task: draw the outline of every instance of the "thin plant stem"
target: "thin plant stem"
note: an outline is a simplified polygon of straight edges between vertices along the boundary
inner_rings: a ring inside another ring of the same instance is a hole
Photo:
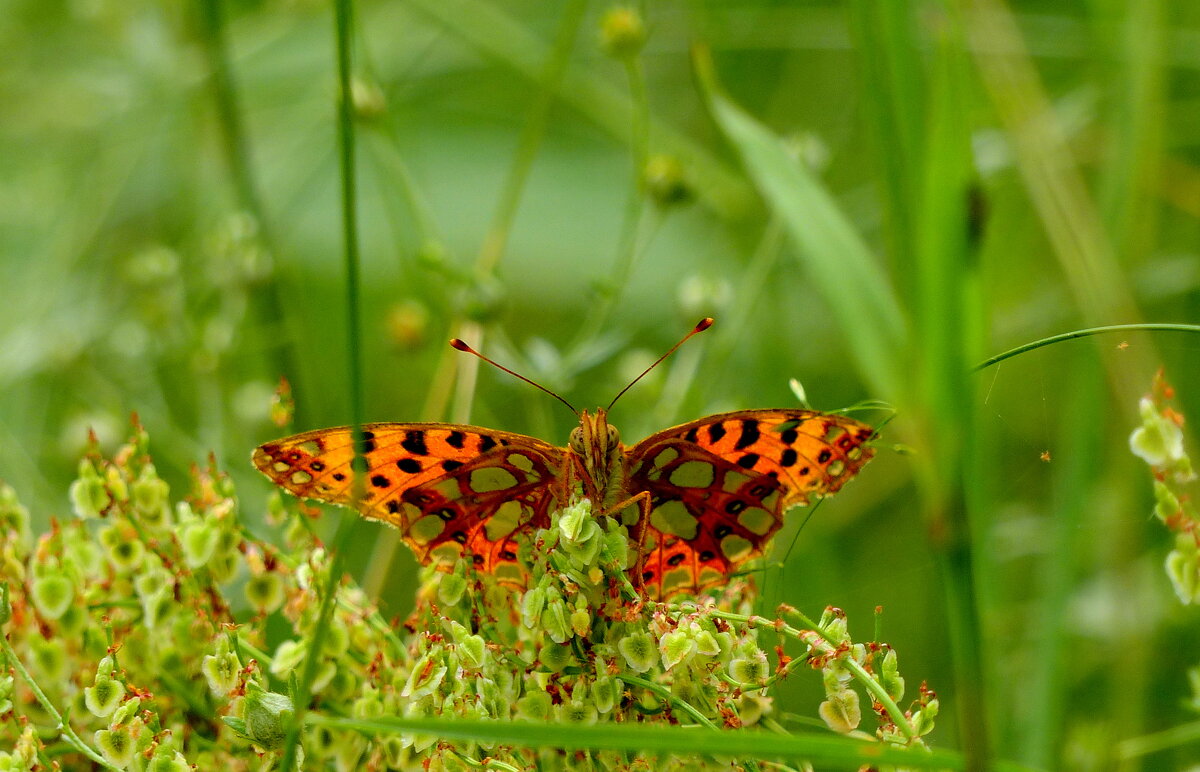
[[[1139,323],[1133,324],[1109,325],[1082,329],[1056,335],[1030,342],[989,358],[974,367],[973,371],[979,371],[1026,352],[1045,346],[1085,337],[1116,332],[1134,332],[1163,331],[1200,333],[1200,325],[1168,323]]]
[[[352,502],[361,498],[364,475],[357,472],[364,468],[363,403],[360,323],[359,270],[359,252],[357,222],[354,126],[351,88],[353,8],[352,0],[334,0],[335,36],[339,84],[337,108],[346,293],[349,405],[354,444]],[[298,744],[329,625],[337,597],[346,548],[359,521],[356,515],[343,514],[334,538],[319,609],[301,676],[293,696],[295,714],[285,740],[280,767],[283,772],[290,772],[296,765]]]

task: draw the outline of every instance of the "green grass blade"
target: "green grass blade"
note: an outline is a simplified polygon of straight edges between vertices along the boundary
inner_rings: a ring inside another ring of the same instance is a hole
[[[699,728],[656,728],[616,725],[571,725],[450,719],[379,717],[371,719],[345,719],[313,713],[306,718],[310,724],[382,735],[405,733],[420,733],[433,735],[442,740],[473,740],[479,742],[513,744],[536,748],[601,749],[712,756],[721,757],[797,760],[854,765],[897,765],[917,769],[964,769],[964,762],[959,754],[944,750],[912,750],[832,735],[788,735],[751,731],[724,731]]]
[[[875,392],[893,397],[901,393],[904,381],[900,358],[908,344],[908,324],[886,276],[871,251],[825,186],[790,154],[781,140],[720,92],[710,56],[698,49],[694,56],[695,67],[712,116],[740,156],[751,179],[786,226],[799,249],[804,266],[831,309],[852,350],[855,361]]]

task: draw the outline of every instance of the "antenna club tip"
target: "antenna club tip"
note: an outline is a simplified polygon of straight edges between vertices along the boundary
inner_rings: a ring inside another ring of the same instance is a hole
[[[712,326],[715,320],[711,317],[705,317],[697,323],[694,329],[694,332],[700,332],[705,330]]]
[[[457,338],[451,338],[448,344],[453,348],[460,351],[467,352],[472,351],[471,347],[461,339]]]

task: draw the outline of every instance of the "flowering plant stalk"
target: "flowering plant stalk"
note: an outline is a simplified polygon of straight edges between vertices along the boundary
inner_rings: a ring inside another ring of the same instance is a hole
[[[0,487],[0,572],[5,666],[0,681],[0,757],[0,770],[70,768],[172,771],[191,769],[276,770],[295,710],[293,685],[307,660],[318,659],[300,749],[303,769],[762,769],[758,761],[688,753],[686,736],[673,751],[534,748],[517,742],[463,740],[387,726],[390,717],[523,722],[561,733],[592,724],[673,725],[712,729],[787,732],[770,691],[780,680],[813,670],[824,683],[825,698],[814,710],[827,729],[891,747],[923,747],[938,711],[937,697],[923,685],[907,711],[899,706],[906,690],[894,649],[880,642],[853,642],[844,613],[828,607],[817,622],[786,606],[774,620],[752,614],[751,582],[736,577],[717,596],[667,603],[642,602],[627,578],[631,539],[615,520],[598,517],[586,499],[564,509],[521,547],[531,580],[515,588],[460,563],[447,573],[425,568],[415,610],[403,623],[386,621],[351,580],[336,582],[335,609],[319,652],[310,646],[331,561],[314,534],[313,513],[300,504],[290,512],[277,495],[269,501],[269,518],[284,528],[283,548],[274,547],[245,530],[232,484],[211,464],[193,469],[190,491],[174,503],[149,454],[147,434],[136,426],[134,437],[109,460],[90,450],[70,491],[75,514],[33,539],[28,513],[9,486]],[[863,697],[873,717],[873,730],[863,729]]]

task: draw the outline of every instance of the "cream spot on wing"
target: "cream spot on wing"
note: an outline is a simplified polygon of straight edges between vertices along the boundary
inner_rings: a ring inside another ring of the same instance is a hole
[[[290,465],[285,462],[281,461],[276,461],[272,466],[273,470],[278,473],[282,473],[287,472],[291,468]]]
[[[676,500],[672,500],[664,502],[652,510],[651,519],[651,526],[663,533],[673,535],[686,539],[691,539],[695,537],[698,529],[698,521],[687,509],[683,502]]]
[[[445,527],[445,522],[440,518],[434,515],[426,515],[415,522],[409,530],[407,536],[420,545],[425,545],[440,536]]]
[[[670,472],[669,479],[672,484],[680,487],[699,488],[707,488],[711,486],[714,480],[715,472],[713,465],[705,461],[691,460],[682,463]]]
[[[779,491],[777,489],[762,499],[761,503],[766,510],[775,510],[779,497]]]
[[[826,471],[830,476],[835,477],[840,476],[845,470],[844,462],[839,459],[831,463],[827,466]]]
[[[534,465],[533,460],[525,455],[517,453],[512,453],[507,456],[508,463],[527,473],[532,472]]]
[[[720,543],[721,550],[728,561],[736,563],[744,559],[752,551],[752,543],[745,538],[735,534],[731,534],[722,539]]]
[[[722,489],[728,493],[737,493],[745,483],[749,481],[752,477],[733,471],[726,471],[722,483]]]
[[[679,455],[679,451],[671,446],[661,451],[653,460],[653,465],[660,469],[676,459]]]
[[[448,501],[452,501],[458,499],[461,495],[458,482],[454,477],[449,477],[431,486],[429,489],[438,494],[444,499]]]
[[[322,447],[318,441],[314,440],[308,440],[296,445],[297,449],[309,455],[317,455],[321,453]]]
[[[528,511],[519,501],[510,500],[503,503],[486,522],[484,528],[487,541],[495,542],[507,537],[520,525],[522,521],[528,518]]]
[[[767,510],[757,507],[748,507],[741,512],[738,516],[738,523],[753,533],[760,535],[765,535],[770,529],[775,520]]]
[[[849,460],[854,461],[858,460],[862,454],[862,449],[857,446],[847,451],[846,456]]]
[[[455,562],[462,553],[463,549],[457,542],[451,541],[441,543],[429,553],[428,559],[430,563],[447,564]]]
[[[835,424],[834,424],[827,427],[826,432],[823,438],[827,443],[834,444],[837,439],[847,433],[845,428]]]
[[[297,470],[290,475],[290,481],[294,484],[299,485],[303,485],[312,481],[313,477],[307,471],[301,470]]]
[[[507,489],[516,486],[518,481],[512,473],[501,467],[482,467],[472,471],[470,475],[470,487],[473,492],[482,493]]]

